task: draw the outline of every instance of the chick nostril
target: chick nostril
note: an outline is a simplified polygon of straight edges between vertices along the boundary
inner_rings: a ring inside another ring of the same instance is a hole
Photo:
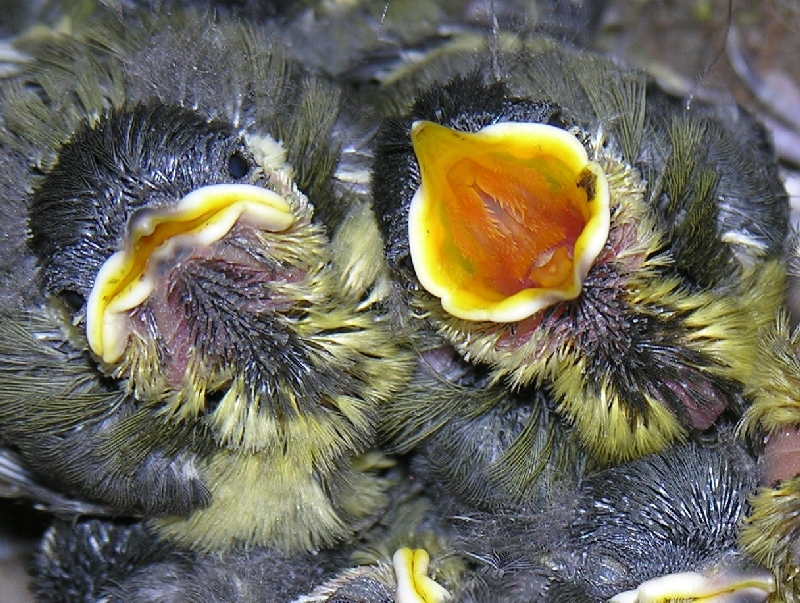
[[[250,167],[247,160],[239,151],[235,151],[228,159],[228,171],[231,177],[238,179],[244,177],[249,173]]]
[[[84,296],[76,291],[72,290],[63,290],[60,294],[61,298],[72,312],[77,312],[83,308],[86,301]]]

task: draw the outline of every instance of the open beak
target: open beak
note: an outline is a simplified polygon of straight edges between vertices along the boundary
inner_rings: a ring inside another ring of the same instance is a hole
[[[274,232],[283,231],[293,224],[295,218],[288,203],[279,195],[269,190],[247,184],[217,184],[197,189],[179,201],[175,207],[163,210],[141,210],[130,219],[123,249],[110,256],[99,270],[87,303],[86,327],[88,342],[93,352],[106,363],[117,362],[124,353],[129,333],[128,319],[130,311],[143,303],[154,290],[159,274],[159,263],[173,257],[179,249],[207,246],[223,238],[238,221],[242,220],[260,229]]]
[[[559,301],[573,299],[579,295],[586,275],[605,244],[610,228],[610,198],[608,182],[599,164],[589,160],[584,146],[573,134],[553,126],[531,123],[498,123],[473,133],[455,130],[427,121],[417,121],[412,125],[411,136],[422,179],[409,208],[409,241],[413,265],[421,285],[440,300],[444,309],[456,317],[476,321],[515,322]]]
[[[443,603],[449,600],[451,596],[448,591],[428,575],[430,557],[425,549],[411,549],[406,547],[396,551],[393,556],[393,564],[397,580],[397,589],[395,599],[396,603]]]
[[[642,583],[637,589],[619,594],[610,599],[610,603],[666,603],[675,601],[705,603],[762,603],[768,599],[771,593],[775,591],[775,580],[772,574],[759,566],[744,568],[728,568],[724,571],[714,574],[703,574],[695,572],[676,573],[656,578]]]

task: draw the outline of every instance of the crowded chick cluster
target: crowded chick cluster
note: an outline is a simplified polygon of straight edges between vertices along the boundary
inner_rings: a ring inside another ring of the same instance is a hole
[[[31,590],[40,602],[491,603],[800,602],[800,333],[789,326],[787,280],[800,271],[800,255],[770,136],[755,118],[734,104],[673,96],[646,73],[590,50],[603,2],[557,0],[493,2],[233,2],[74,0],[8,12],[0,76],[0,496],[26,501],[52,520],[30,565]]]

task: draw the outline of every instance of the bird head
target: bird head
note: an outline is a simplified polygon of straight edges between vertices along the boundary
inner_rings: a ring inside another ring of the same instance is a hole
[[[31,205],[31,246],[39,258],[46,293],[73,301],[76,322],[83,325],[88,347],[107,373],[126,382],[133,396],[145,400],[166,397],[170,413],[188,419],[248,396],[259,397],[265,378],[284,379],[301,388],[308,357],[285,355],[285,349],[297,344],[297,335],[290,333],[294,321],[308,305],[324,295],[319,273],[328,259],[323,228],[311,223],[312,207],[292,183],[290,166],[274,160],[278,142],[261,138],[248,141],[231,126],[177,106],[141,104],[109,111],[93,122],[86,122],[60,150],[55,163],[34,192]],[[219,423],[220,439],[249,447],[255,445]],[[291,414],[294,401],[286,399],[284,412]]]
[[[748,186],[771,190],[752,218],[770,237],[726,234],[740,227],[722,193],[734,186],[728,165],[741,163],[736,152],[721,160],[708,150],[717,138],[729,138],[734,128],[708,111],[699,118],[652,91],[646,76],[597,56],[519,37],[525,51],[499,51],[496,69],[481,64],[469,72],[454,73],[443,58],[435,68],[425,65],[407,79],[427,83],[408,104],[384,120],[375,152],[373,195],[385,239],[385,253],[396,278],[404,287],[421,328],[433,331],[470,363],[489,365],[493,378],[515,389],[544,385],[553,392],[557,409],[575,428],[582,445],[601,462],[614,463],[652,453],[693,431],[707,430],[726,409],[741,406],[741,378],[748,373],[758,328],[768,322],[781,300],[784,274],[777,258],[781,229],[766,227],[785,213],[785,197],[755,171]],[[684,158],[688,146],[704,159],[691,163]],[[387,94],[405,87],[388,80]],[[699,169],[696,181],[685,174]]]

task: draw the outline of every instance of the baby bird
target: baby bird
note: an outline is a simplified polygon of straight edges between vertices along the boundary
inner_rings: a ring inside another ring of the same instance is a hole
[[[759,488],[750,501],[752,507],[740,537],[741,545],[756,561],[773,570],[776,576],[777,590],[774,600],[789,603],[800,601],[800,548],[800,524],[797,519],[800,508],[800,459],[799,448],[800,402],[797,391],[800,384],[800,329],[791,330],[787,316],[782,313],[770,329],[765,329],[754,370],[758,377],[752,384],[750,393],[754,401],[741,420],[741,431],[760,443],[759,472]]]
[[[459,601],[552,602],[556,601],[633,603],[678,601],[741,602],[765,601],[775,587],[773,575],[748,559],[737,547],[737,535],[747,509],[747,496],[755,484],[754,462],[741,448],[728,443],[711,446],[692,443],[674,446],[656,455],[647,456],[588,476],[579,488],[559,491],[553,504],[543,511],[532,509],[527,512],[467,515],[455,523],[462,532],[453,545],[483,565],[477,579]]]
[[[347,563],[347,552],[333,549],[310,553],[306,552],[286,553],[270,548],[234,548],[224,554],[191,552],[177,548],[157,538],[141,523],[125,524],[93,519],[76,523],[58,522],[48,530],[33,563],[32,578],[33,591],[40,603],[71,603],[77,601],[92,601],[136,603],[192,600],[210,603],[285,603],[296,598],[332,576]]]
[[[426,496],[418,474],[412,470],[393,493],[392,503],[379,523],[363,536],[350,555],[351,566],[342,570],[304,596],[298,598],[295,603],[442,603],[455,600],[463,585],[472,581],[472,567],[468,560],[453,548],[450,507],[436,505]]]
[[[585,43],[594,36],[607,0],[497,0],[487,3],[458,0],[437,0],[423,3],[394,0],[375,2],[368,0],[351,0],[347,2],[308,2],[305,10],[284,21],[280,30],[293,56],[315,70],[355,84],[394,78],[408,69],[413,71],[419,62],[426,62],[429,56],[445,53],[452,58],[454,51],[468,51],[473,45],[498,28],[503,30],[523,23],[536,32],[546,32],[564,40],[578,40]]]
[[[336,182],[339,92],[333,84],[307,76],[286,57],[267,29],[178,10],[168,14],[101,15],[71,36],[53,36],[39,44],[25,70],[3,85],[0,178],[3,194],[3,254],[12,268],[2,275],[4,309],[0,318],[0,438],[45,486],[118,513],[146,516],[157,533],[196,550],[224,549],[241,543],[293,550],[312,549],[342,540],[385,504],[381,458],[363,454],[373,446],[380,407],[405,381],[411,368],[409,355],[392,340],[380,303],[386,289],[377,227],[366,203]]]
[[[690,433],[707,429],[726,409],[738,414],[744,406],[742,392],[752,367],[759,328],[767,324],[782,301],[785,277],[780,260],[788,227],[788,206],[766,134],[739,109],[685,103],[658,90],[647,76],[589,52],[577,52],[543,37],[507,34],[486,40],[478,52],[437,55],[377,84],[378,93],[391,100],[379,104],[388,115],[377,137],[373,175],[373,197],[385,242],[385,253],[401,293],[398,308],[408,307],[407,322],[423,331],[424,351],[451,346],[462,359],[487,371],[488,381],[515,391],[530,387],[546,387],[558,413],[573,426],[580,444],[596,463],[613,464],[655,452]],[[457,396],[432,406],[423,394],[428,384],[405,389],[386,410],[390,435],[408,417],[436,417],[456,413]]]

